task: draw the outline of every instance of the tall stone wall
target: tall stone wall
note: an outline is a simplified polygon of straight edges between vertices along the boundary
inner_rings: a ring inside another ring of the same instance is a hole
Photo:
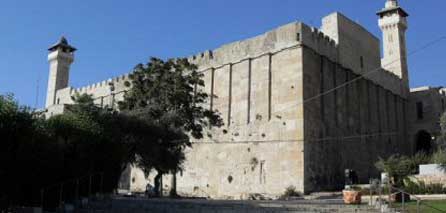
[[[291,141],[278,141],[274,142],[251,142],[203,143],[194,143],[191,149],[187,150],[187,160],[185,164],[185,170],[177,176],[178,191],[182,194],[188,195],[227,199],[246,199],[252,194],[258,193],[265,194],[269,196],[276,196],[282,194],[287,187],[291,186],[295,186],[298,190],[303,191],[303,143]]]
[[[204,75],[205,87],[199,89],[213,95],[205,107],[218,111],[226,124],[219,128],[209,128],[203,139],[192,141],[193,147],[187,150],[184,170],[177,175],[178,192],[182,194],[218,198],[245,198],[254,192],[278,196],[289,186],[295,186],[299,191],[308,192],[340,187],[343,183],[344,169],[355,169],[363,182],[369,177],[377,174],[373,166],[379,156],[384,157],[396,152],[405,152],[407,129],[406,100],[400,89],[400,80],[384,70],[377,70],[374,77],[358,78],[365,70],[354,70],[340,61],[341,55],[353,54],[348,47],[339,48],[348,37],[338,41],[316,29],[301,23],[292,23],[253,38],[225,45],[213,51],[207,51],[188,58],[191,62],[196,64]],[[78,93],[92,94],[97,104],[103,106],[115,106],[127,89],[124,85],[129,75],[125,75],[78,89],[66,88],[57,92],[62,103],[72,103],[70,96]],[[142,176],[140,172],[130,172],[133,187],[141,190],[147,181],[143,178],[133,181],[133,177]],[[374,51],[367,64],[376,64]],[[363,34],[353,31],[348,35],[355,38]],[[376,41],[371,37],[372,46],[376,46]],[[166,179],[163,183],[168,186],[170,182]],[[109,90],[112,84],[116,90]],[[351,64],[355,62],[344,61]]]
[[[208,67],[204,73],[205,85],[204,91],[214,94],[216,98],[210,100],[209,107],[220,112],[225,124],[223,127],[210,129],[211,136],[194,142],[192,148],[187,151],[185,169],[177,178],[178,188],[179,193],[198,196],[209,196],[215,198],[231,198],[235,199],[246,198],[249,194],[256,193],[279,195],[289,186],[295,186],[299,190],[303,191],[303,106],[298,106],[302,99],[302,58],[301,49],[298,42],[299,23],[293,23],[249,40],[226,45],[219,49],[213,51],[213,59],[199,65],[201,67]],[[200,60],[201,56],[196,58],[191,60]]]
[[[335,40],[338,45],[339,53],[339,63],[346,68],[359,72],[363,74],[369,70],[380,69],[381,67],[380,44],[380,40],[375,36],[369,32],[362,26],[346,17],[340,13],[336,12],[323,18],[322,23],[321,31]]]
[[[406,139],[406,127],[404,122],[406,109],[404,104],[407,100],[371,80],[359,77],[357,73],[345,68],[340,64],[310,47],[306,47],[303,51],[304,71],[304,100],[309,100],[304,103],[305,127],[305,191],[312,191],[332,189],[338,189],[344,185],[344,169],[354,169],[362,182],[367,182],[369,177],[379,177],[373,164],[381,157],[385,157],[395,153],[407,153],[410,145]]]
[[[391,61],[381,64],[380,44],[380,40],[371,33],[367,31],[364,27],[348,18],[340,13],[336,12],[323,18],[322,23],[321,31],[336,42],[338,51],[337,62],[344,67],[351,70],[356,73],[362,75],[366,78],[403,97],[407,98],[408,85],[393,73],[389,71],[399,61]]]

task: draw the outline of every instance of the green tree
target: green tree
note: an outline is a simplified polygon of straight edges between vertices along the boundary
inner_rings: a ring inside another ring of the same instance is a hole
[[[438,143],[440,149],[446,149],[446,113],[444,113],[440,118],[440,133],[437,139],[437,143]]]
[[[418,167],[420,164],[429,163],[430,157],[424,153],[418,153],[411,157],[395,154],[397,155],[393,155],[386,159],[379,158],[379,161],[375,163],[376,168],[380,171],[388,173],[389,177],[393,180],[391,180],[393,184],[398,187],[404,187],[404,181],[407,180],[408,176],[418,173]]]
[[[135,67],[134,71],[130,76],[131,81],[125,83],[130,89],[125,95],[123,101],[118,103],[120,110],[126,113],[136,115],[147,121],[152,123],[162,129],[160,136],[156,141],[156,147],[151,147],[154,143],[140,144],[141,149],[137,149],[138,159],[139,163],[148,174],[153,168],[158,172],[155,178],[155,188],[159,190],[159,183],[163,174],[170,172],[174,174],[181,168],[184,157],[183,151],[190,143],[186,135],[190,135],[194,138],[203,138],[206,127],[217,126],[223,125],[223,122],[218,112],[209,109],[208,105],[209,95],[203,91],[204,81],[202,80],[203,74],[198,72],[196,65],[189,63],[187,59],[180,59],[164,61],[156,58],[151,58],[147,65],[140,64]],[[173,181],[173,186],[172,195],[176,194],[175,184]],[[159,149],[154,153],[148,150],[150,149]],[[173,179],[175,182],[175,174]]]
[[[67,107],[66,111],[62,114],[54,116],[48,119],[47,123],[47,127],[50,137],[55,139],[62,147],[62,161],[64,170],[61,171],[64,180],[94,174],[103,174],[103,190],[110,192],[117,187],[120,176],[126,165],[134,160],[130,141],[134,132],[131,128],[129,123],[138,121],[112,110],[103,109],[95,105],[91,96],[87,95],[75,95],[73,98],[75,103]],[[96,191],[101,190],[96,187]]]
[[[56,206],[58,201],[60,183],[64,182],[65,199],[75,199],[75,182],[67,181],[87,175],[96,174],[91,192],[95,193],[102,189],[106,192],[110,192],[116,188],[121,174],[127,164],[134,161],[136,146],[144,141],[151,142],[153,138],[160,138],[160,130],[135,116],[131,116],[95,106],[92,97],[87,95],[75,95],[74,99],[75,103],[69,106],[64,114],[54,116],[46,120],[40,115],[43,113],[35,113],[27,107],[20,106],[11,95],[0,95],[0,188],[0,211],[4,210],[11,206],[33,206],[40,205],[41,189],[45,190],[45,206]],[[88,175],[79,191],[79,195],[86,195],[90,191],[86,185],[88,181]],[[99,173],[103,173],[101,180],[103,188],[99,187]]]
[[[439,134],[437,138],[437,150],[433,153],[432,157],[432,161],[437,164],[440,164],[443,171],[446,171],[446,113],[445,113],[441,116],[440,121],[440,125],[441,129]]]
[[[42,186],[57,179],[57,175],[50,176],[51,171],[60,169],[58,148],[48,135],[46,130],[45,120],[41,118],[28,107],[20,106],[12,95],[0,95],[0,189],[0,208],[5,210],[9,206],[18,204],[27,205],[35,204],[33,198],[39,191]]]

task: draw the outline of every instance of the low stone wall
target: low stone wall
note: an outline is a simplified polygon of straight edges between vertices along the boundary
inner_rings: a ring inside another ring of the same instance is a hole
[[[425,165],[419,165],[419,175],[431,175],[442,176],[446,176],[446,172],[441,167],[439,164],[427,164]]]
[[[446,175],[416,175],[415,178],[416,180],[420,182],[420,181],[424,182],[424,183],[429,185],[434,184],[443,184],[441,185],[446,186]]]
[[[437,164],[428,164],[426,165],[420,165],[419,168],[419,175],[414,176],[414,177],[417,181],[421,181],[425,183],[426,184],[441,184],[445,186],[446,186],[446,172]]]

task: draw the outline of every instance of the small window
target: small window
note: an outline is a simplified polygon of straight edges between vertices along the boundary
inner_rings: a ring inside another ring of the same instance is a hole
[[[422,120],[424,116],[423,113],[423,103],[421,102],[417,102],[416,105],[417,114],[417,118],[418,120]]]
[[[60,98],[57,99],[57,104],[60,104]]]

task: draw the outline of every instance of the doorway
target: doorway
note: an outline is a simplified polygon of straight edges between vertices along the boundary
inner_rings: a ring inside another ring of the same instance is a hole
[[[432,136],[427,131],[423,130],[422,130],[418,132],[416,136],[416,144],[415,151],[416,153],[420,152],[431,153],[433,148],[432,140]]]

